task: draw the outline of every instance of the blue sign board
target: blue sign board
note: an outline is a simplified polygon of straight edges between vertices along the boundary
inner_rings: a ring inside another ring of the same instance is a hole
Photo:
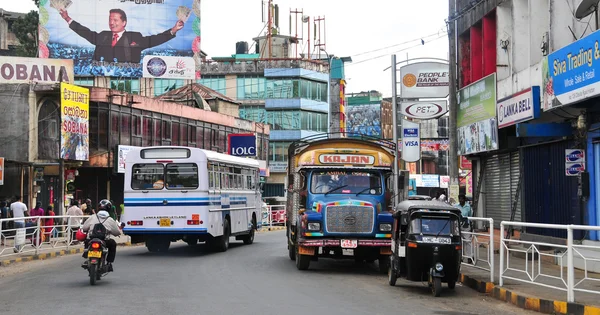
[[[255,157],[257,153],[256,150],[256,138],[254,134],[228,134],[228,154],[235,156],[246,157]]]
[[[589,35],[548,55],[547,59],[543,61],[542,71],[543,79],[544,101],[543,107],[545,111],[561,106],[575,103],[600,94],[600,46],[598,43],[600,40],[600,30]],[[596,70],[599,70],[597,77]]]
[[[404,137],[419,137],[419,135],[418,133],[419,129],[417,128],[405,128],[404,131]]]

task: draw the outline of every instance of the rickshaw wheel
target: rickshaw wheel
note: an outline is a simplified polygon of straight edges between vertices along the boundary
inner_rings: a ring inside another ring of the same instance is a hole
[[[456,282],[454,281],[449,281],[448,284],[448,288],[451,289],[455,289]]]
[[[392,269],[394,268],[390,265],[388,269],[388,282],[390,286],[394,286],[396,285],[397,277],[396,272]]]
[[[442,284],[441,283],[441,278],[436,277],[434,278],[433,278],[432,293],[434,297],[439,297],[441,293]]]

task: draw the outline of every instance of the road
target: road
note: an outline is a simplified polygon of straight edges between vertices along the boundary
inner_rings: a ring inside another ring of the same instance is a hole
[[[426,285],[399,280],[396,288],[387,285],[387,276],[378,274],[376,264],[357,265],[352,261],[322,260],[312,264],[309,271],[298,271],[293,262],[288,259],[285,243],[285,231],[259,233],[253,246],[232,241],[232,247],[226,253],[210,253],[201,246],[193,248],[181,243],[173,244],[168,254],[150,254],[143,246],[119,248],[114,272],[93,287],[89,285],[87,274],[80,266],[82,259],[76,255],[6,267],[0,273],[0,313],[16,315],[45,314],[160,314],[303,314],[438,314],[442,315],[461,314],[534,314],[487,297],[458,284],[455,291],[445,290],[440,298],[432,298]]]

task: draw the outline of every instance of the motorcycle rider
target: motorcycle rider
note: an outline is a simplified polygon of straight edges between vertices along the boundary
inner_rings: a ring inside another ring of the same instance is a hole
[[[82,229],[86,233],[92,229],[96,224],[101,223],[106,229],[107,234],[104,242],[108,250],[107,263],[107,267],[109,272],[113,271],[112,263],[115,261],[117,242],[109,236],[121,236],[121,231],[116,221],[110,217],[108,210],[112,208],[112,204],[108,200],[104,199],[98,205],[98,210],[97,214],[93,214],[84,222]],[[87,258],[87,251],[90,239],[88,234],[85,244],[84,258]],[[88,264],[87,260],[83,263],[82,267],[86,268]]]

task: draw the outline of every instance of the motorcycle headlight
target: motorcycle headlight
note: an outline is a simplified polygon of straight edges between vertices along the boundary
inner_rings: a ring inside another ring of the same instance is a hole
[[[436,271],[441,272],[443,269],[443,265],[440,263],[436,263],[435,267]]]
[[[388,232],[392,230],[392,224],[388,223],[381,223],[379,226],[379,230],[381,231]]]
[[[318,231],[322,228],[321,227],[319,222],[312,222],[308,223],[308,230],[311,231]]]

